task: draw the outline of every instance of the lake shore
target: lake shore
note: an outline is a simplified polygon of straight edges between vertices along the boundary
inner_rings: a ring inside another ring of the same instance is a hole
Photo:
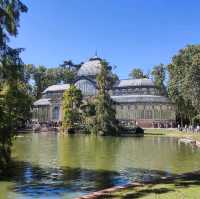
[[[182,174],[171,177],[164,177],[154,181],[150,182],[144,184],[135,182],[136,183],[131,183],[124,186],[117,186],[96,192],[90,194],[77,199],[115,199],[134,198],[138,198],[153,199],[158,197],[161,198],[168,198],[172,199],[179,198],[187,198],[192,199],[198,197],[200,194],[200,171],[195,172]],[[173,137],[178,138],[178,140],[185,143],[185,144],[189,144],[194,145],[194,141],[195,142],[195,146],[200,147],[196,143],[200,143],[200,134],[196,133],[186,132],[181,132],[176,129],[150,129],[145,129],[145,133],[144,136],[154,136],[169,137]]]
[[[111,188],[92,193],[92,194],[85,196],[77,198],[78,199],[112,199],[139,198],[150,199],[161,198],[165,199],[168,198],[172,199],[183,198],[192,199],[197,198],[200,194],[200,190],[199,188],[200,182],[199,183],[200,178],[200,171],[196,171],[196,172],[187,173],[170,177],[164,177],[154,181],[145,183],[146,184],[139,183],[135,183],[129,184],[125,186],[118,186]]]
[[[160,128],[162,129],[152,128],[147,128],[149,129],[145,129],[145,135],[148,136],[161,136],[172,137],[185,138],[189,138],[200,141],[200,133],[196,133],[188,132],[179,131],[176,129],[164,129]]]
[[[145,136],[156,136],[171,137],[175,137],[179,139],[179,142],[187,144],[190,144],[197,147],[200,147],[200,133],[187,132],[179,131],[176,129],[145,129]]]

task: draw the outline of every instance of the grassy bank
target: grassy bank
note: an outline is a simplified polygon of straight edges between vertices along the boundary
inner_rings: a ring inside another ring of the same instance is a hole
[[[182,132],[179,131],[175,129],[145,129],[145,136],[159,136],[172,137],[185,138],[189,138],[195,140],[200,141],[200,133]]]
[[[132,188],[131,187],[124,190],[114,192],[114,193],[110,194],[106,194],[103,196],[99,197],[99,199],[133,199],[137,198],[144,199],[198,199],[200,195],[199,181],[198,183],[197,180],[184,180],[186,181],[179,180],[175,180],[177,181],[169,182],[162,182],[155,184],[150,184],[142,186],[139,186]]]

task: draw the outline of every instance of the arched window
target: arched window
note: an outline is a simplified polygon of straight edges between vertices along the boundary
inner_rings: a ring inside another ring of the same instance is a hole
[[[53,109],[53,114],[52,112],[53,118],[52,116],[53,120],[59,120],[59,107],[57,106],[56,105]]]

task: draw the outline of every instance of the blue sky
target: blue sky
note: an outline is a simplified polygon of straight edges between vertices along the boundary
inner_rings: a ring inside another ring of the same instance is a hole
[[[94,55],[96,50],[99,56],[105,58],[113,65],[117,66],[116,71],[120,78],[127,78],[131,69],[135,67],[140,67],[147,72],[155,65],[161,63],[168,64],[172,57],[179,49],[184,47],[188,44],[196,44],[200,43],[200,14],[199,10],[200,6],[200,1],[196,0],[100,0],[22,0],[29,8],[28,13],[23,15],[21,19],[21,26],[18,37],[11,40],[12,47],[22,47],[26,49],[22,56],[25,63],[29,63],[37,65],[44,65],[50,67],[58,66],[65,60],[70,59],[77,63],[84,61]]]

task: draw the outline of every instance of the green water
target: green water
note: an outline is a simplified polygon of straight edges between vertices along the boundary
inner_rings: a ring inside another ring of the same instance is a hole
[[[157,137],[131,138],[98,137],[94,136],[64,136],[57,134],[23,134],[14,141],[13,151],[13,155],[17,163],[16,168],[13,168],[14,172],[11,176],[0,180],[0,199],[32,199],[39,198],[43,199],[47,198],[54,199],[70,199],[87,193],[116,185],[126,184],[131,181],[137,180],[146,181],[158,176],[169,175],[199,170],[200,166],[200,150],[182,144],[178,144],[177,140],[173,138]]]

